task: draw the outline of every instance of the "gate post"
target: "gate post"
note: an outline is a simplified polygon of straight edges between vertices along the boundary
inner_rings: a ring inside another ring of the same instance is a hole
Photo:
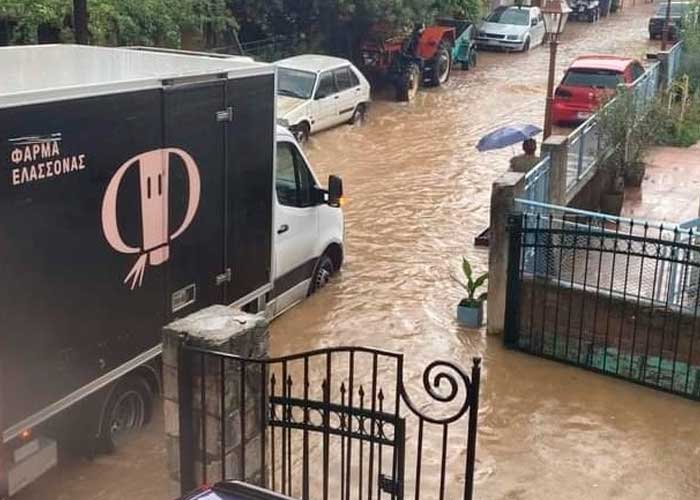
[[[505,313],[504,344],[508,347],[512,348],[517,347],[518,343],[520,328],[520,288],[521,242],[524,216],[521,214],[515,214],[510,216],[509,221],[509,255],[507,272]]]
[[[568,137],[557,135],[552,135],[544,141],[541,147],[542,156],[549,155],[551,159],[549,178],[549,184],[548,203],[554,205],[566,205],[568,149]]]
[[[507,171],[492,186],[490,213],[489,246],[489,267],[487,311],[487,333],[492,334],[500,334],[504,331],[506,296],[506,289],[508,258],[508,238],[507,225],[508,217],[514,209],[514,201],[523,191],[525,183],[525,174]]]
[[[206,482],[213,483],[223,479],[237,479],[261,485],[265,482],[264,459],[264,438],[268,405],[263,378],[264,370],[263,365],[252,360],[267,358],[269,335],[266,322],[262,317],[245,313],[223,306],[212,306],[163,327],[163,398],[170,497],[175,498]],[[210,354],[211,351],[236,355],[251,360],[247,361]]]

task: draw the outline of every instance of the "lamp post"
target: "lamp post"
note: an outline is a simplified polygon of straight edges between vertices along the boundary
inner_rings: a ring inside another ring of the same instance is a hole
[[[544,139],[548,138],[551,134],[552,128],[552,108],[554,97],[553,97],[557,49],[559,41],[559,36],[563,31],[568,15],[571,10],[563,0],[548,0],[542,9],[545,24],[545,28],[549,42],[550,48],[549,70],[547,90],[547,94],[543,135]]]
[[[661,50],[666,52],[669,39],[670,18],[671,12],[671,0],[667,0],[666,10],[664,23],[662,31],[662,41]]]

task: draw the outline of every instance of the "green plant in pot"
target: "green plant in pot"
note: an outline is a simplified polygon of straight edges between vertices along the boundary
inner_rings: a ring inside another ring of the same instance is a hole
[[[487,293],[483,292],[477,296],[478,290],[484,286],[488,278],[488,274],[486,273],[474,278],[471,265],[467,259],[463,256],[462,265],[462,269],[465,281],[452,277],[467,292],[467,297],[463,298],[458,305],[457,311],[457,315],[459,323],[465,326],[472,328],[480,327],[483,323],[483,308],[484,302],[487,298]]]

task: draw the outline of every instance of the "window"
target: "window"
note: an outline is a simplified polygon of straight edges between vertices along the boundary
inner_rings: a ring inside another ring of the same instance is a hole
[[[356,87],[360,86],[360,82],[359,79],[355,73],[352,69],[348,68],[348,73],[350,76],[351,81],[351,85],[353,88]]]
[[[321,74],[318,88],[316,92],[316,98],[318,99],[326,97],[335,94],[337,91],[335,83],[335,78],[331,72],[326,72]]]
[[[303,99],[310,99],[316,79],[316,75],[314,73],[286,68],[280,67],[278,70],[278,95],[293,97]]]
[[[639,78],[645,73],[644,69],[640,64],[634,63],[633,63],[631,67],[632,82],[636,81]]]
[[[352,88],[354,86],[350,73],[351,73],[350,68],[346,67],[345,68],[341,68],[334,71],[335,78],[337,87],[339,92]]]
[[[279,142],[277,148],[277,156],[276,189],[278,200],[282,205],[294,207],[308,207],[315,205],[315,182],[306,164],[296,148],[292,143],[286,142]]]
[[[562,83],[565,86],[601,88],[607,88],[614,89],[619,84],[623,83],[622,75],[617,72],[605,70],[599,70],[577,69],[568,71]]]
[[[500,7],[490,14],[486,20],[489,22],[505,24],[526,26],[529,24],[530,14],[530,9],[522,9],[518,7]]]

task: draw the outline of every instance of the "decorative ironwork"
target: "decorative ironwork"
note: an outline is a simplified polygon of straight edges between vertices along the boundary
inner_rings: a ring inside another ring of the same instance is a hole
[[[425,391],[425,404],[418,403],[407,394],[414,383],[406,385],[403,354],[362,347],[344,347],[323,349],[282,357],[258,360],[182,345],[183,362],[189,366],[185,371],[192,380],[191,366],[198,366],[203,377],[210,362],[221,364],[214,376],[221,388],[220,404],[224,415],[230,414],[224,394],[234,394],[238,404],[234,411],[240,416],[239,427],[224,433],[228,426],[222,419],[219,436],[221,450],[229,450],[237,440],[245,444],[246,402],[245,391],[247,376],[265,379],[260,403],[265,409],[265,436],[260,452],[265,458],[265,486],[281,493],[306,499],[402,499],[410,497],[419,500],[424,490],[430,489],[430,497],[472,500],[479,392],[480,358],[474,358],[470,376],[456,364],[448,361],[434,361],[427,366],[419,379]],[[199,444],[185,443],[183,450],[196,456],[198,449],[204,463],[212,450],[206,450],[207,435],[204,425],[199,433],[193,432],[189,439],[200,439]],[[245,471],[224,470],[218,477],[203,477],[204,481],[245,478]],[[424,449],[440,450],[440,464],[423,464]],[[407,442],[415,442],[415,455],[410,462],[417,468],[407,473]],[[197,405],[183,405],[195,414],[207,407],[202,392]],[[189,387],[180,394],[197,394],[197,388]],[[237,372],[239,382],[232,388],[225,385],[234,381]],[[247,457],[243,451],[238,462],[244,464]],[[458,469],[453,468],[457,460],[462,463]]]
[[[515,214],[511,216],[505,341],[508,346],[691,398],[700,400],[700,356],[698,322],[700,306],[700,235],[691,228],[671,227],[560,208],[546,216],[539,214]]]

